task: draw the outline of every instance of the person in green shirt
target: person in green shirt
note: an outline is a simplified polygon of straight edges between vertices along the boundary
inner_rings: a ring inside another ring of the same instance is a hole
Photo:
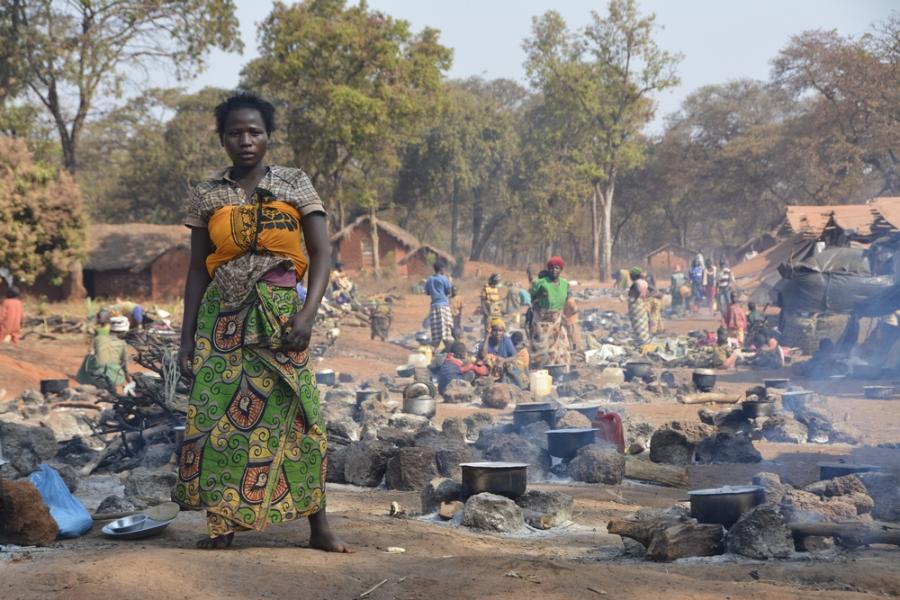
[[[533,313],[530,332],[532,350],[531,355],[532,366],[541,366],[553,364],[569,364],[570,360],[568,335],[566,330],[563,309],[570,294],[569,283],[560,276],[566,264],[561,257],[555,256],[548,261],[546,270],[532,283],[531,293]]]
[[[128,317],[120,317],[112,318],[110,312],[104,309],[97,314],[97,325],[90,351],[85,357],[75,379],[80,383],[93,385],[100,388],[115,391],[117,387],[131,381],[131,377],[128,373],[128,356],[126,343],[115,334],[128,332]]]

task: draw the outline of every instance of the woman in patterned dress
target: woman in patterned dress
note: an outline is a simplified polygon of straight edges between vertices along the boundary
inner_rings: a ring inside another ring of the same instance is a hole
[[[217,134],[233,165],[194,188],[185,225],[191,228],[191,256],[185,291],[185,310],[178,362],[183,373],[193,379],[184,440],[173,498],[185,508],[207,511],[208,537],[197,543],[203,549],[230,547],[235,531],[254,530],[308,516],[311,524],[310,547],[346,553],[346,545],[329,529],[325,508],[326,439],[324,422],[319,411],[319,395],[307,353],[315,317],[329,279],[330,255],[323,205],[305,172],[298,169],[266,165],[264,159],[274,123],[274,106],[252,94],[238,94],[221,103],[215,110]],[[302,307],[294,287],[308,269],[308,295]]]

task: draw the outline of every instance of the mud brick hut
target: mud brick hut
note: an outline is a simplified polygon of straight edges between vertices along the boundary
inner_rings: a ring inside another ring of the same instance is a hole
[[[683,272],[687,272],[691,262],[696,253],[682,247],[676,244],[670,243],[654,250],[646,255],[645,261],[651,273],[657,276],[663,276],[671,274],[675,271],[676,266],[680,266]]]
[[[330,237],[334,257],[342,263],[345,271],[355,273],[372,270],[375,266],[371,219],[365,214]],[[381,269],[392,270],[403,277],[407,275],[407,264],[401,262],[422,245],[413,234],[390,222],[378,218],[378,256]]]
[[[87,257],[83,269],[84,286],[90,297],[110,298],[125,296],[134,299],[161,301],[179,297],[183,292],[184,282],[190,255],[190,231],[182,225],[159,225],[139,223],[90,225],[87,235]]]

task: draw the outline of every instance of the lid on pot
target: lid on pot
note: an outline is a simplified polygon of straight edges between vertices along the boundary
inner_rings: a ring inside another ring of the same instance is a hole
[[[548,434],[573,434],[593,432],[600,431],[596,428],[567,428],[563,429],[549,430],[545,432]]]
[[[461,468],[495,469],[501,469],[526,468],[530,465],[526,463],[502,462],[498,461],[486,461],[482,462],[460,463]]]
[[[571,410],[590,409],[596,408],[598,409],[603,408],[603,404],[579,403],[562,406],[567,410]]]
[[[736,495],[750,493],[765,492],[764,488],[761,486],[754,486],[725,486],[717,488],[712,488],[688,491],[689,496],[706,496],[729,495]]]
[[[317,370],[317,374],[324,375],[335,374],[334,370],[330,369],[319,369],[321,370]]]
[[[694,369],[693,374],[704,376],[714,376],[716,375],[716,371],[712,369],[708,369],[704,368],[705,369]]]

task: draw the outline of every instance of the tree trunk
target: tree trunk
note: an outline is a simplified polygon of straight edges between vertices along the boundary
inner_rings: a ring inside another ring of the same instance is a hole
[[[500,213],[490,218],[488,222],[479,227],[479,235],[472,240],[472,248],[470,254],[470,260],[480,260],[488,242],[505,216],[505,213]],[[483,211],[482,213],[481,221],[483,221]]]
[[[377,212],[375,204],[373,203],[370,210],[370,223],[372,244],[373,260],[373,268],[376,279],[380,276],[379,238],[378,231]]]
[[[595,271],[599,268],[600,260],[600,238],[598,206],[598,195],[596,189],[592,192],[590,205],[591,211],[592,252],[592,266]]]
[[[600,205],[600,233],[601,237],[600,252],[599,278],[601,282],[606,281],[610,278],[612,271],[611,261],[612,255],[612,233],[611,229],[612,213],[612,194],[608,189],[606,193],[599,192],[601,200]]]

